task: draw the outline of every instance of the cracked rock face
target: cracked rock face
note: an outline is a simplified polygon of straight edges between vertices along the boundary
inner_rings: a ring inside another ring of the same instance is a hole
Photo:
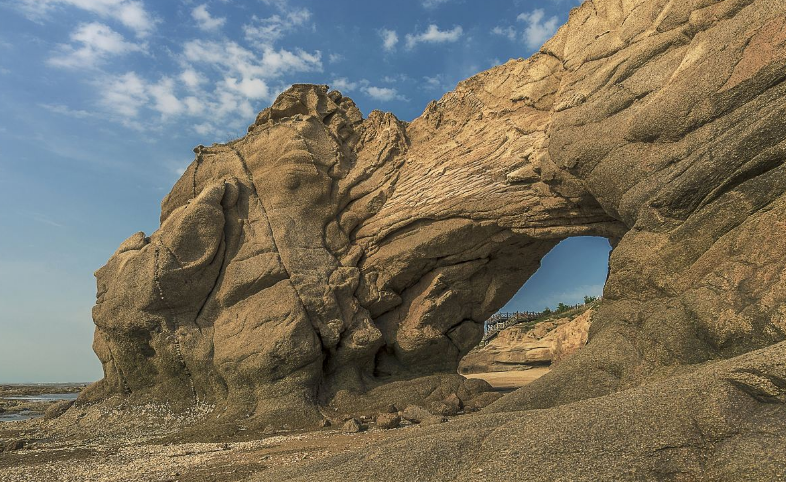
[[[563,238],[581,235],[607,236],[614,245],[604,303],[595,316],[588,346],[539,382],[496,403],[497,407],[543,407],[617,391],[690,364],[736,356],[785,340],[786,192],[786,5],[776,0],[717,1],[593,0],[572,11],[568,24],[531,59],[511,61],[464,81],[410,124],[375,110],[365,120],[352,101],[325,86],[295,85],[258,116],[243,139],[196,149],[196,158],[162,203],[161,227],[148,238],[141,232],[128,239],[98,273],[95,347],[106,376],[82,397],[90,401],[116,395],[189,404],[199,400],[217,404],[222,414],[308,425],[322,420],[321,408],[410,379],[437,374],[454,374],[420,379],[416,393],[401,393],[396,405],[461,392],[467,403],[485,388],[454,379],[459,360],[481,339],[483,321],[507,302],[539,266],[540,259]]]

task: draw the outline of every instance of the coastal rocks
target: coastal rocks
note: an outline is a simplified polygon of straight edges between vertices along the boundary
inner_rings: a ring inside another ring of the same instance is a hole
[[[44,418],[48,420],[60,417],[62,415],[70,408],[74,405],[74,400],[61,400],[50,405],[46,410],[44,414]]]
[[[786,82],[786,45],[783,40],[786,3],[774,0],[678,2],[592,0],[574,10],[567,24],[532,59],[511,61],[465,80],[409,124],[376,110],[365,119],[351,100],[325,86],[294,85],[258,116],[245,138],[195,149],[196,158],[163,201],[160,228],[152,234],[137,233],[126,241],[97,273],[94,350],[103,364],[104,379],[83,392],[79,403],[115,399],[131,403],[164,402],[183,410],[202,402],[215,406],[214,423],[245,419],[251,427],[285,422],[294,427],[319,425],[325,406],[342,413],[379,413],[382,404],[428,404],[445,400],[452,393],[471,407],[487,387],[470,390],[454,378],[459,362],[481,339],[483,321],[505,304],[537,269],[542,258],[563,238],[582,235],[605,236],[613,245],[603,303],[594,316],[587,346],[565,359],[576,343],[574,333],[559,337],[561,362],[545,377],[491,405],[493,410],[544,408],[613,393],[710,361],[739,356],[785,340],[786,270]]]
[[[485,345],[474,349],[462,359],[458,369],[462,374],[519,370],[556,363],[568,358],[586,344],[594,309],[588,309],[582,313],[573,317],[558,318],[534,324],[518,324],[503,330]]]

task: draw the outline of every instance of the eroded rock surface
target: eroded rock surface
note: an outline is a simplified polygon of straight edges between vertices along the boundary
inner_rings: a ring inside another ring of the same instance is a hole
[[[459,363],[459,372],[463,374],[523,370],[539,366],[549,366],[565,360],[577,352],[586,345],[594,309],[590,308],[571,317],[557,318],[532,324],[526,323],[512,326],[501,331],[485,345],[474,348]]]
[[[500,308],[537,269],[540,259],[562,239],[579,235],[606,236],[614,245],[602,308],[595,315],[588,346],[539,381],[493,404],[496,410],[547,407],[619,391],[709,360],[734,357],[786,340],[786,101],[786,4],[778,0],[593,0],[572,11],[569,23],[531,59],[511,61],[464,81],[410,124],[375,110],[365,120],[352,101],[325,86],[295,85],[260,114],[243,139],[196,149],[196,158],[162,204],[161,228],[149,237],[140,232],[127,240],[98,274],[95,347],[106,376],[83,396],[82,401],[119,397],[166,400],[188,406],[198,401],[216,404],[216,416],[315,425],[325,418],[319,410],[353,403],[394,383],[432,374],[455,374],[459,360],[480,340],[483,320]],[[384,402],[404,406],[415,398],[448,397],[447,386],[468,405],[486,389],[446,375],[422,379]]]

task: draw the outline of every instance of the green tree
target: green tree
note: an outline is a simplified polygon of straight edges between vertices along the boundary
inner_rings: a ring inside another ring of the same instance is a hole
[[[570,310],[572,308],[571,307],[565,304],[560,302],[557,307],[556,309],[556,313],[562,313]]]
[[[589,304],[597,300],[599,298],[597,297],[584,295],[584,302],[585,304]]]

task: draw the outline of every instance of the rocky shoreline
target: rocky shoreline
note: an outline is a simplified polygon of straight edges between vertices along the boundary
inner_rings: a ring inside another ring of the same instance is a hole
[[[89,384],[85,383],[52,383],[48,384],[8,384],[0,385],[0,423],[4,422],[12,415],[21,415],[33,418],[43,416],[54,406],[59,406],[63,409],[71,405],[67,402],[72,403],[76,396]]]
[[[0,424],[0,479],[8,482],[25,480],[54,481],[233,481],[311,460],[365,450],[368,446],[405,439],[432,426],[455,422],[475,415],[477,410],[454,397],[426,408],[419,406],[396,407],[391,405],[374,415],[360,413],[325,422],[321,429],[295,430],[285,426],[254,430],[242,423],[219,428],[209,423],[215,407],[206,405],[181,413],[164,403],[144,406],[118,404],[110,409],[104,404],[69,404],[61,413],[48,415],[60,402],[37,402],[29,407],[48,414],[41,418]],[[18,386],[3,392],[18,396],[40,394],[39,386]],[[75,393],[82,385],[67,386],[70,393]],[[80,429],[81,423],[94,428],[90,430]],[[52,389],[49,393],[68,393]]]

